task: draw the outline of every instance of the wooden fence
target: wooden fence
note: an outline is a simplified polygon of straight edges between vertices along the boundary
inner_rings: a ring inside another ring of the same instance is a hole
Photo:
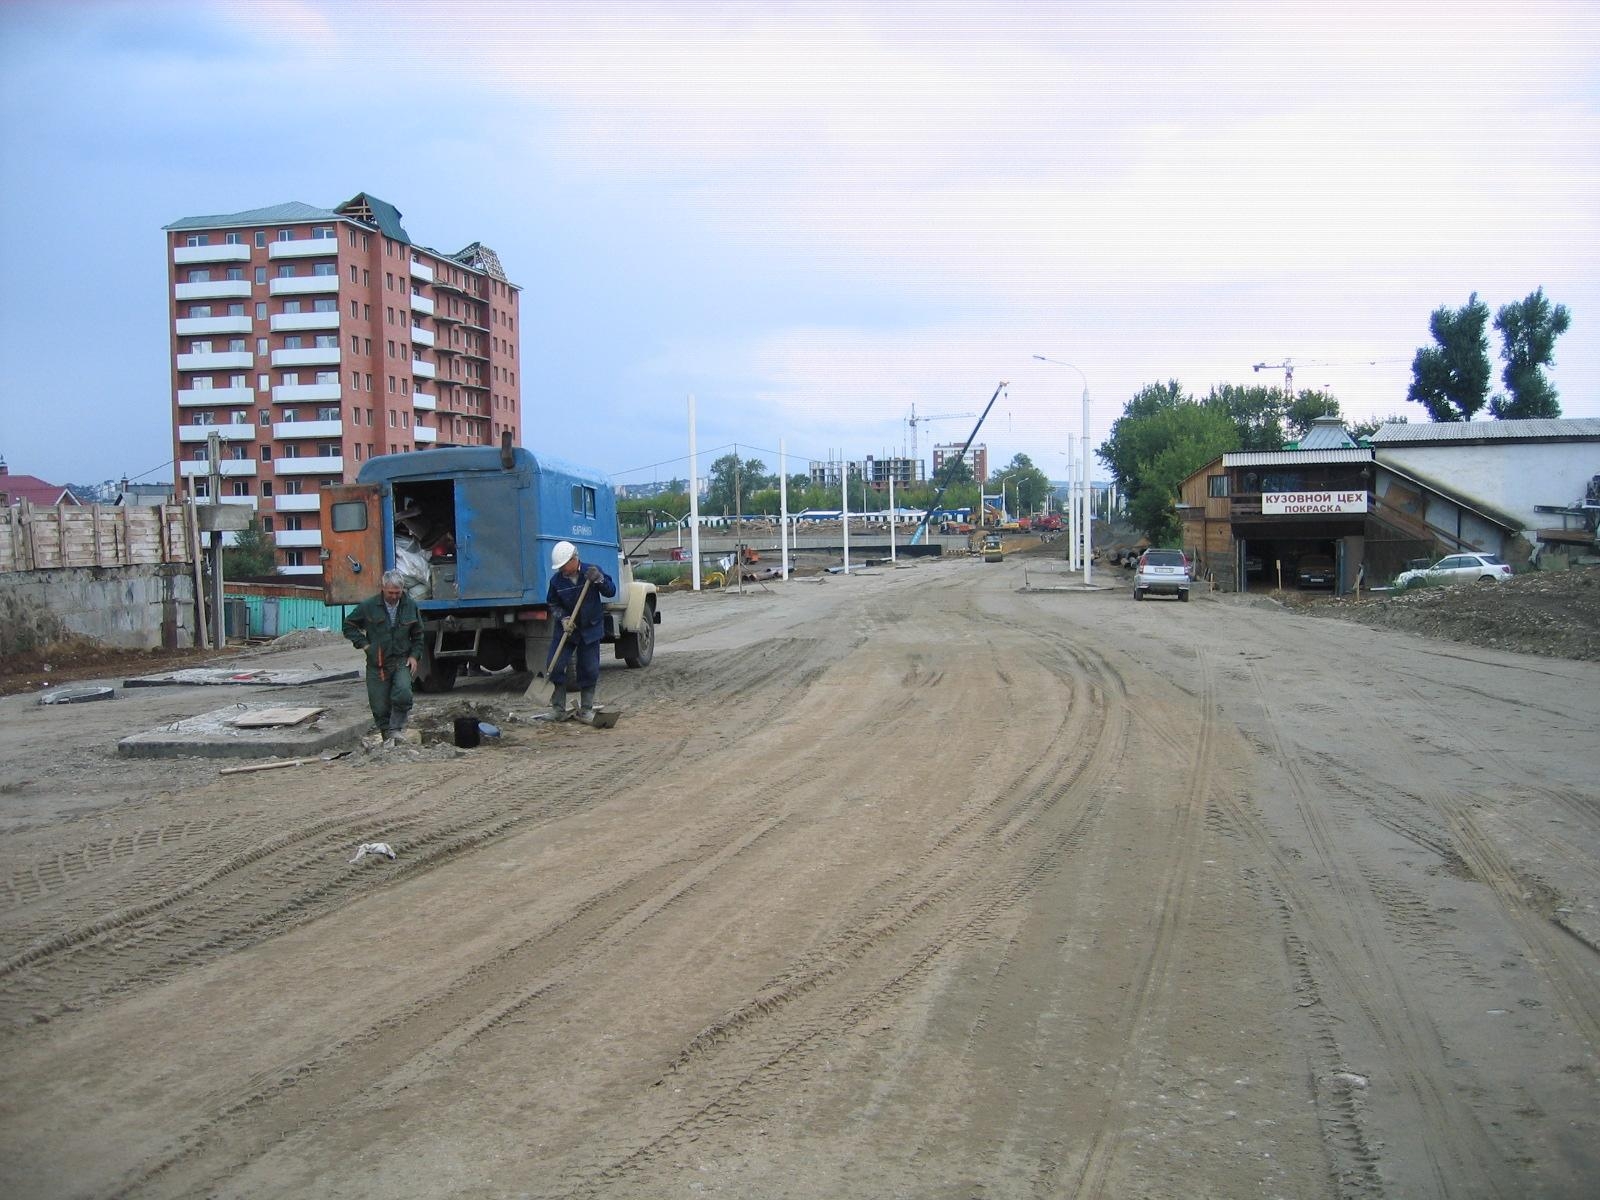
[[[35,507],[25,501],[11,508],[0,508],[0,573],[83,567],[116,567],[173,563],[193,562],[186,508],[179,504],[139,507],[123,507],[102,505]]]

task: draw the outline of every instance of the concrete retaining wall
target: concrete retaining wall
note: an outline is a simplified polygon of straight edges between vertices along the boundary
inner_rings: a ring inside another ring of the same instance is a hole
[[[65,568],[0,574],[0,654],[23,652],[74,633],[115,649],[177,648],[195,646],[193,577],[187,563],[137,566]]]

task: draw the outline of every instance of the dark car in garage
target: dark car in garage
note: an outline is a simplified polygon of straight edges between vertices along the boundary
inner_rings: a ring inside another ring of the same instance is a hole
[[[1301,556],[1297,565],[1297,583],[1300,588],[1334,588],[1336,581],[1334,558],[1330,555],[1320,554],[1309,554]]]

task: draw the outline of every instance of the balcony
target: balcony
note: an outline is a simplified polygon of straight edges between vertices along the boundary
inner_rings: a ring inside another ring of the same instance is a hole
[[[413,325],[410,331],[411,339],[413,344],[431,347],[435,344],[435,336],[433,332],[422,327]]]
[[[278,566],[276,573],[285,576],[307,576],[322,575],[323,569],[319,562],[315,565],[304,565],[296,566],[290,565]]]
[[[342,438],[343,426],[342,420],[311,420],[305,421],[277,422],[272,427],[272,434],[275,439],[286,440],[302,438]]]
[[[413,291],[410,297],[410,307],[413,312],[431,316],[434,312],[433,302],[428,298],[417,292]]]
[[[251,255],[251,249],[246,243],[198,246],[179,246],[174,248],[173,259],[174,264],[180,266],[211,263],[249,262]]]
[[[221,504],[239,507],[246,507],[255,512],[258,507],[257,498],[253,496],[229,496],[220,497]]]
[[[274,536],[276,545],[281,548],[321,547],[322,543],[320,530],[282,530],[276,532]]]
[[[292,403],[338,401],[342,397],[342,385],[335,383],[322,383],[320,384],[282,385],[272,388],[272,398],[275,403],[285,404]]]
[[[177,301],[216,299],[248,299],[251,294],[251,283],[246,280],[218,280],[202,282],[180,282],[175,285],[174,294]]]
[[[295,296],[313,294],[337,293],[340,285],[338,275],[319,275],[315,276],[275,277],[269,280],[269,294],[273,296]]]
[[[413,359],[412,364],[413,377],[432,379],[436,377],[436,368],[433,364],[421,359]]]
[[[413,427],[414,440],[418,445],[436,443],[438,438],[438,430],[418,424]]]
[[[252,477],[256,475],[256,462],[251,459],[223,459],[220,463],[219,474],[224,477]],[[206,477],[211,473],[209,462],[202,460],[185,460],[180,463],[180,474],[182,478]]]
[[[205,444],[209,439],[210,432],[219,433],[223,442],[248,442],[254,440],[255,426],[248,424],[212,424],[178,425],[178,442],[186,444],[194,443]]]
[[[277,512],[320,512],[321,502],[320,493],[293,495],[280,495],[275,498],[275,507]]]
[[[248,369],[254,365],[254,355],[248,351],[240,352],[224,352],[194,353],[176,355],[177,368],[181,371],[210,371]]]
[[[230,388],[226,389],[198,388],[177,391],[177,401],[180,408],[198,407],[223,408],[251,407],[255,400],[255,390],[250,388]]]
[[[299,239],[291,241],[274,241],[269,243],[268,256],[270,260],[299,259],[315,257],[336,257],[338,253],[338,242],[336,236],[311,239]]]
[[[295,475],[317,475],[342,476],[344,471],[344,457],[336,456],[285,458],[279,458],[274,461],[275,472],[278,476]]]
[[[337,366],[341,360],[341,350],[337,347],[316,347],[310,348],[273,350],[271,354],[271,364],[275,367],[319,366]]]
[[[199,318],[178,318],[175,323],[176,333],[180,336],[202,336],[218,334],[249,334],[252,330],[252,321],[248,315]]]
[[[269,326],[272,332],[293,332],[313,330],[335,330],[339,327],[340,317],[339,312],[313,312],[311,313],[282,313],[271,316]]]
[[[437,410],[437,399],[432,395],[415,390],[412,395],[412,400],[414,407],[417,411],[432,412]]]
[[[410,264],[410,275],[412,279],[427,283],[433,282],[434,274],[431,268],[414,259]]]

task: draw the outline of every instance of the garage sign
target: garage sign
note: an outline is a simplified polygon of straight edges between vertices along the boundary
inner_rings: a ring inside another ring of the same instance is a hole
[[[1349,514],[1365,514],[1368,510],[1368,493],[1364,490],[1352,491],[1322,491],[1262,493],[1262,515]]]

